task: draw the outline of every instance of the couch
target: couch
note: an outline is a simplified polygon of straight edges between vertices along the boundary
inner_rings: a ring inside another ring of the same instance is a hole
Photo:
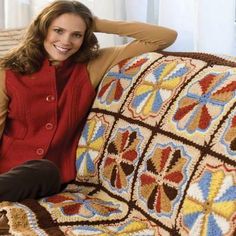
[[[102,236],[156,236],[179,235],[206,236],[236,235],[236,61],[204,53],[170,52],[154,52],[144,54],[121,62],[112,68],[104,77],[98,89],[96,98],[89,114],[78,144],[76,159],[77,179],[59,194],[36,200],[28,199],[21,202],[0,202],[0,211],[7,211],[11,235],[31,236],[35,235]]]

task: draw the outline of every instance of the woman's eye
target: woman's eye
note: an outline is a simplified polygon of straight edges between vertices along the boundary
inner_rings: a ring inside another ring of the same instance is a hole
[[[63,32],[63,30],[61,29],[54,29],[55,32],[59,34],[62,34]]]
[[[77,33],[73,35],[75,36],[73,37],[80,38],[81,36],[81,34]]]

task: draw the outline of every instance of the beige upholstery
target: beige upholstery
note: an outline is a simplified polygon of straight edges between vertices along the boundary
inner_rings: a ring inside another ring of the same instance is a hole
[[[18,45],[19,42],[22,37],[23,33],[24,33],[24,29],[20,28],[22,29],[14,29],[4,30],[0,30],[0,58],[10,49]]]

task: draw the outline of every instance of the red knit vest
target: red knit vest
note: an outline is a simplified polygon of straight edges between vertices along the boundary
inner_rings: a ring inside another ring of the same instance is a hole
[[[69,71],[67,81],[63,81],[63,76],[60,78],[62,81],[57,81],[55,67],[49,65],[49,61],[46,59],[40,71],[30,76],[19,76],[8,70],[6,72],[6,89],[10,100],[9,103],[8,114],[0,148],[0,173],[6,172],[12,168],[29,160],[46,158],[54,162],[60,169],[62,181],[64,183],[74,179],[76,175],[75,163],[76,149],[85,119],[95,95],[95,91],[90,81],[85,64],[70,65],[68,69]]]

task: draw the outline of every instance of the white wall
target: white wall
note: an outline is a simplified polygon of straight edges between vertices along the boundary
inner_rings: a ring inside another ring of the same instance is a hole
[[[4,0],[0,0],[0,29],[3,28],[4,28]]]
[[[232,54],[236,55],[235,29],[235,0],[208,0],[206,1],[202,0],[198,2],[198,15],[197,20],[198,20],[196,36],[197,36],[197,42],[196,47],[204,51],[209,52],[213,51],[219,54]],[[202,9],[209,9],[209,11],[205,11]],[[210,30],[211,33],[209,33],[209,28]],[[214,17],[219,16],[221,17]]]
[[[160,0],[159,17],[159,24],[165,26],[173,28],[178,32],[178,37],[174,45],[168,48],[168,50],[179,51],[200,51],[218,54],[226,54],[236,56],[236,36],[235,11],[235,0]]]
[[[195,11],[195,0],[160,0],[159,13],[159,24],[163,26],[169,27],[174,29],[178,32],[178,36],[176,41],[174,45],[168,48],[168,50],[179,51],[192,51],[194,48],[195,23],[196,16]]]
[[[14,28],[23,27],[27,25],[31,18],[31,15],[29,9],[30,9],[29,2],[30,4],[30,0],[23,0],[19,1],[15,0],[7,0],[9,1],[5,1],[5,3],[4,7],[6,12],[9,12],[9,15],[6,15],[5,22],[5,27],[8,28]],[[14,17],[13,17],[10,15],[13,10],[14,8]],[[21,16],[23,15],[24,17]],[[17,22],[16,20],[17,18]]]

